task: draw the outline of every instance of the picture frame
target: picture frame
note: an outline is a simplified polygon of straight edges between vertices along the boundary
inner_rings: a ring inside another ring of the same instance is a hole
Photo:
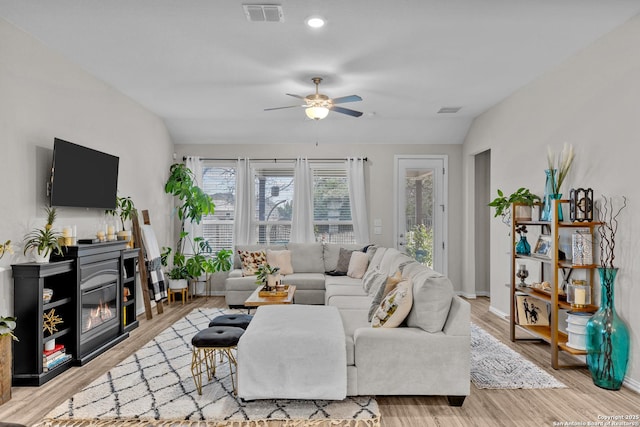
[[[522,295],[516,295],[517,323],[524,326],[548,326],[549,324],[550,310],[547,302],[538,298],[535,298],[530,295],[524,294]]]
[[[533,250],[532,255],[538,257],[548,259],[552,258],[551,257],[553,247],[551,239],[551,236],[547,235],[540,235]]]

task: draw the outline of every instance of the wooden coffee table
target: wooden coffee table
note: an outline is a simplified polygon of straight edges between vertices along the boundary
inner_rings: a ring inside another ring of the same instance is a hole
[[[247,307],[249,314],[252,307],[253,308],[265,305],[287,304],[291,304],[293,303],[296,286],[294,285],[289,285],[287,295],[282,297],[260,297],[259,294],[261,287],[257,287],[255,291],[245,300],[244,305]]]

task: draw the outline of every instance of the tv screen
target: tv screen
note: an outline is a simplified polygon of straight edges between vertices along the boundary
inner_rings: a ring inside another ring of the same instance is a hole
[[[50,206],[114,209],[116,204],[119,158],[115,156],[55,138],[50,195]]]

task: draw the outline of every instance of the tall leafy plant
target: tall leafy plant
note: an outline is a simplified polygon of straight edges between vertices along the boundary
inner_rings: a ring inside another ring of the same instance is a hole
[[[199,224],[204,216],[209,215],[214,213],[215,206],[211,197],[202,190],[197,184],[196,178],[191,170],[182,163],[175,163],[170,168],[170,172],[169,177],[165,185],[165,192],[174,196],[178,199],[179,203],[176,207],[176,211],[180,224],[180,230],[177,241],[174,248],[164,248],[163,256],[166,261],[169,254],[173,253],[173,267],[169,274],[169,278],[193,278],[198,276],[191,274],[197,271],[196,267],[187,268],[187,258],[184,253],[185,245],[189,235],[185,228],[187,221]]]

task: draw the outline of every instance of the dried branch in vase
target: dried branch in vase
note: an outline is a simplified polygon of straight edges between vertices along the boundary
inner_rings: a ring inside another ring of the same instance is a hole
[[[598,231],[600,238],[599,247],[600,245],[600,263],[603,268],[614,268],[615,250],[615,241],[618,228],[618,218],[621,212],[627,205],[627,200],[625,196],[622,196],[622,204],[619,208],[615,209],[613,198],[607,197],[603,195],[601,205],[598,214],[599,220],[602,224],[598,227]]]

